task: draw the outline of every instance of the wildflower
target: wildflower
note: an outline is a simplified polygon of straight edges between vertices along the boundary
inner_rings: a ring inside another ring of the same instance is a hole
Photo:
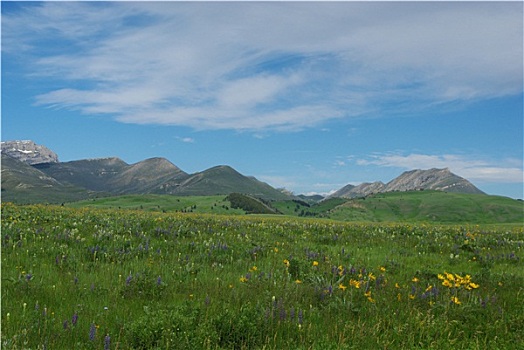
[[[401,295],[399,292],[397,295],[397,300],[400,301],[401,301]]]
[[[461,303],[459,299],[457,298],[459,297],[453,296],[451,299],[451,301],[455,304],[460,305]]]
[[[78,314],[75,312],[72,317],[72,318],[71,322],[73,326],[76,326],[78,319]]]
[[[92,323],[90,327],[89,336],[89,340],[92,341],[95,339],[96,333],[96,327],[95,323]]]
[[[408,295],[409,299],[414,300],[415,299],[415,295],[414,294],[410,294]]]
[[[244,283],[248,281],[248,279],[243,276],[239,278],[240,282]]]
[[[318,266],[319,265],[318,261],[313,261],[312,264],[312,266]]]
[[[372,274],[374,273],[370,272],[368,275],[368,278],[373,281],[374,280],[377,278]]]
[[[416,282],[415,283],[419,282],[419,279],[417,277],[413,277],[412,282]]]
[[[109,350],[110,348],[110,343],[111,339],[109,335],[106,335],[104,339],[104,350]]]
[[[289,260],[285,259],[284,258],[283,263],[287,266],[285,267],[289,267],[290,263]]]
[[[434,286],[430,285],[426,288],[425,292],[429,292],[433,287]]]
[[[301,325],[303,322],[303,312],[301,309],[298,311],[297,320],[299,325]]]
[[[296,280],[295,281],[296,284],[301,284],[302,282],[302,281],[298,279]]]
[[[68,322],[66,319],[63,323],[63,329],[66,330],[68,329]]]
[[[351,286],[356,287],[354,288],[359,289],[361,284],[361,282],[353,279],[350,279],[349,284]]]
[[[378,269],[382,272],[385,272],[386,270],[387,269],[383,266],[382,266]]]
[[[470,282],[469,285],[469,287],[475,289],[479,288],[479,285],[472,282]]]
[[[442,283],[442,285],[449,288],[453,287],[453,284],[448,280],[444,280]]]
[[[257,266],[253,266],[249,271],[253,272],[256,271],[257,271]]]
[[[444,280],[445,278],[442,274],[438,274],[437,276],[439,280]]]
[[[158,285],[156,286],[160,286],[162,283],[162,281],[161,276],[158,276],[156,284]]]
[[[345,286],[341,283],[340,283],[338,287],[340,290],[345,291],[347,287]]]
[[[395,288],[400,289],[401,288],[399,284],[397,283],[395,283]]]

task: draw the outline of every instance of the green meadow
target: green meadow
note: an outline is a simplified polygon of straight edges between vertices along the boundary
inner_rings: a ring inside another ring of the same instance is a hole
[[[2,204],[1,259],[2,285],[1,337],[2,349],[499,349],[524,348],[524,230],[522,224],[431,224],[419,222],[349,222],[288,216],[230,215],[232,211],[222,197],[208,198],[205,203],[180,202],[160,203],[158,197],[136,201],[131,197],[111,204],[109,197],[99,208]],[[204,207],[215,215],[196,212]]]

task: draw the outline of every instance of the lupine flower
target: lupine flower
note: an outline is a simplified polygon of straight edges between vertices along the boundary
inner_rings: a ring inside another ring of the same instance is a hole
[[[96,333],[96,327],[95,323],[92,323],[90,327],[89,336],[89,340],[92,341],[95,339]]]
[[[104,350],[109,350],[110,348],[110,343],[111,339],[109,335],[106,335],[104,339]]]
[[[78,319],[78,314],[75,312],[72,317],[72,318],[71,322],[73,326],[76,326]]]
[[[66,319],[63,323],[63,329],[66,330],[68,329],[68,322]]]
[[[126,285],[129,285],[130,284],[132,279],[132,275],[129,275],[126,279]]]
[[[300,309],[298,312],[297,320],[299,325],[301,325],[303,322],[303,311]]]
[[[161,276],[158,276],[156,284],[158,285],[156,286],[160,286],[162,283],[162,281]]]

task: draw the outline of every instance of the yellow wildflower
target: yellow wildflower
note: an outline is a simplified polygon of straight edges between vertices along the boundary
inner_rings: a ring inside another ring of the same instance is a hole
[[[401,288],[399,284],[397,283],[395,283],[395,288],[400,289]]]
[[[414,283],[419,282],[419,279],[417,277],[413,277],[412,282],[416,282]]]
[[[472,282],[470,282],[469,284],[469,288],[470,287],[474,289],[480,288],[479,287],[479,285]]]
[[[248,279],[243,276],[239,278],[240,282],[244,283],[248,281]]]
[[[400,301],[401,301],[401,295],[399,292],[397,295],[397,300]]]
[[[446,279],[446,281],[445,279],[442,283],[442,285],[449,288],[453,287],[453,285],[450,281]]]
[[[312,266],[318,266],[319,265],[318,261],[313,261],[312,264]]]
[[[454,304],[460,305],[461,303],[459,299],[455,296],[454,295],[451,299]]]
[[[295,281],[296,284],[301,284],[302,282],[302,281],[298,279],[296,280]]]
[[[289,267],[290,263],[289,260],[285,259],[284,258],[283,263],[287,266],[285,267]]]
[[[360,283],[361,285],[360,281],[354,280],[355,279],[350,279],[349,284],[351,286],[356,287],[354,288],[359,289],[360,287]]]
[[[386,270],[387,269],[383,266],[382,266],[378,269],[382,272],[385,272]]]
[[[376,278],[371,271],[368,275],[368,278],[373,281],[376,279]]]
[[[409,299],[413,300],[414,298],[415,300],[415,295],[414,294],[410,294],[408,295]]]

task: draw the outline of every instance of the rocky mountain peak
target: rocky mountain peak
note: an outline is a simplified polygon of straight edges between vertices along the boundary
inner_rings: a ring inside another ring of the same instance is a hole
[[[9,141],[1,142],[1,152],[13,158],[30,165],[45,163],[57,163],[59,162],[57,154],[46,147],[41,145],[38,145],[34,142],[30,140],[16,140],[14,141]]]

